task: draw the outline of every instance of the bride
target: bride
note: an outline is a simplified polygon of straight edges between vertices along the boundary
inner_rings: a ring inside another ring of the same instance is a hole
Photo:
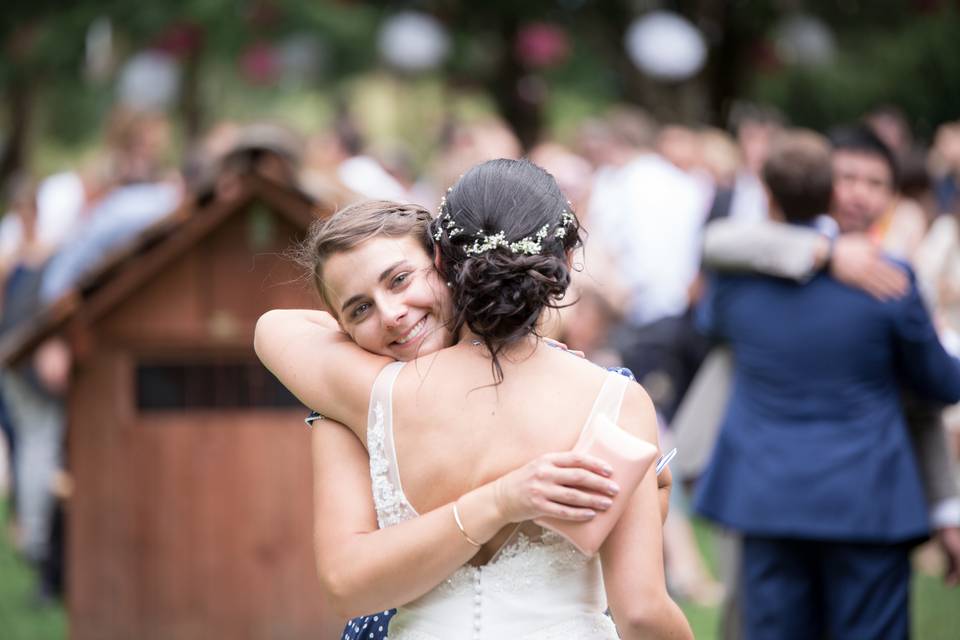
[[[369,449],[377,516],[381,527],[428,517],[471,560],[437,587],[415,576],[401,600],[408,601],[391,624],[390,638],[591,638],[617,638],[617,631],[603,613],[608,604],[622,637],[690,636],[689,626],[664,589],[656,479],[650,473],[629,500],[629,507],[595,558],[585,558],[559,536],[528,523],[505,528],[494,480],[544,452],[570,449],[600,396],[599,406],[638,435],[655,442],[655,422],[649,400],[638,386],[543,344],[534,333],[541,312],[563,293],[568,282],[567,254],[579,241],[576,221],[549,175],[525,161],[493,161],[472,169],[452,189],[432,230],[437,270],[422,262],[422,249],[402,238],[375,237],[348,248],[336,248],[335,238],[316,238],[317,275],[328,306],[337,312],[342,327],[359,346],[397,357],[423,354],[446,321],[460,337],[457,344],[402,365],[362,351],[334,330],[320,348],[290,339],[284,345],[260,339],[271,323],[266,315],[258,329],[258,354],[305,403],[348,425],[368,425],[356,433]],[[440,562],[426,549],[411,535],[409,547],[425,565]],[[397,330],[385,338],[372,328],[390,316]],[[433,291],[447,283],[453,302],[447,307]],[[357,611],[373,609],[367,602],[357,602]],[[350,585],[351,576],[341,575],[338,583]],[[313,365],[320,354],[324,367]]]

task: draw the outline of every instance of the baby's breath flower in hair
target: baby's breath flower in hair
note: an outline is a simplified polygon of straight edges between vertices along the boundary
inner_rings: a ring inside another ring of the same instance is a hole
[[[464,247],[464,252],[469,255],[479,255],[498,248],[505,248],[515,254],[538,255],[543,252],[543,242],[550,237],[550,225],[544,225],[533,236],[526,236],[514,242],[507,242],[504,231],[488,234],[481,231],[476,233],[476,238],[472,244]],[[562,239],[566,237],[567,231],[566,227],[571,225],[575,219],[572,213],[563,210],[560,221],[553,233],[554,238]],[[434,237],[438,242],[441,238],[444,225],[448,230],[448,234],[451,238],[464,231],[457,227],[446,211],[440,221],[446,219],[446,225],[439,224]]]

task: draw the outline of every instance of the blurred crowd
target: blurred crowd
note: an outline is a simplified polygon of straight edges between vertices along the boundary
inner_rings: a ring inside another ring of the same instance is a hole
[[[738,240],[740,229],[776,223],[762,175],[771,147],[789,124],[772,108],[744,103],[733,108],[728,129],[657,123],[641,109],[622,105],[583,121],[571,141],[547,140],[524,152],[509,128],[494,118],[446,124],[431,159],[419,170],[403,152],[376,153],[345,108],[330,128],[306,137],[277,124],[220,122],[176,163],[171,124],[163,114],[117,111],[106,122],[101,146],[80,166],[44,177],[19,174],[6,186],[6,213],[0,221],[0,336],[5,336],[73,291],[93,270],[152,226],[175,214],[199,215],[210,203],[234,198],[250,172],[299,190],[331,208],[365,197],[415,202],[434,211],[443,191],[471,166],[489,158],[526,156],[555,175],[589,234],[585,248],[574,260],[574,286],[567,306],[544,330],[601,364],[628,366],[650,394],[662,420],[664,442],[683,442],[675,471],[680,480],[665,535],[669,584],[678,596],[709,606],[720,602],[726,590],[704,567],[687,515],[686,490],[702,470],[713,436],[679,424],[687,412],[683,403],[714,343],[696,327],[695,311],[705,292],[703,245],[715,228],[718,245]],[[907,114],[886,105],[864,115],[862,124],[887,146],[896,161],[896,184],[864,186],[853,195],[845,213],[863,220],[839,220],[825,243],[811,245],[809,269],[848,269],[835,277],[877,296],[897,295],[900,284],[876,267],[885,253],[912,265],[944,346],[960,354],[960,121],[941,125],[929,146],[914,138]],[[64,454],[67,430],[64,400],[70,377],[71,355],[68,342],[55,337],[37,348],[29,360],[0,371],[0,424],[3,428],[13,538],[19,551],[38,569],[40,599],[62,594],[63,502],[71,492]],[[946,409],[952,456],[960,455],[960,408]],[[845,239],[845,262],[830,261],[841,237]]]

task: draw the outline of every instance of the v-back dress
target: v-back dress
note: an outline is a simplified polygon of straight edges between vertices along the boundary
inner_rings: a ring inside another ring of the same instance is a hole
[[[397,610],[389,625],[389,640],[500,640],[504,638],[519,640],[616,640],[618,636],[612,620],[605,614],[607,603],[598,556],[587,558],[558,534],[527,522],[519,526],[489,562],[481,566],[463,565],[434,589]],[[404,362],[388,364],[379,375],[372,390],[368,419],[368,445],[374,502],[380,529],[417,517],[401,485],[392,429],[392,388]],[[617,373],[608,373],[587,421],[600,412],[616,422],[628,380]]]

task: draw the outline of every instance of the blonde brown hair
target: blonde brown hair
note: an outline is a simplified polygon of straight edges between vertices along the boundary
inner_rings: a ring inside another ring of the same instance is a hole
[[[425,209],[417,205],[377,200],[369,200],[352,204],[338,211],[329,219],[316,221],[311,225],[306,240],[296,248],[294,259],[307,270],[327,309],[336,317],[335,307],[328,300],[323,281],[323,267],[327,259],[335,254],[351,250],[366,241],[375,237],[397,238],[409,236],[419,241],[428,255],[432,254],[433,245],[428,228],[433,216]]]

